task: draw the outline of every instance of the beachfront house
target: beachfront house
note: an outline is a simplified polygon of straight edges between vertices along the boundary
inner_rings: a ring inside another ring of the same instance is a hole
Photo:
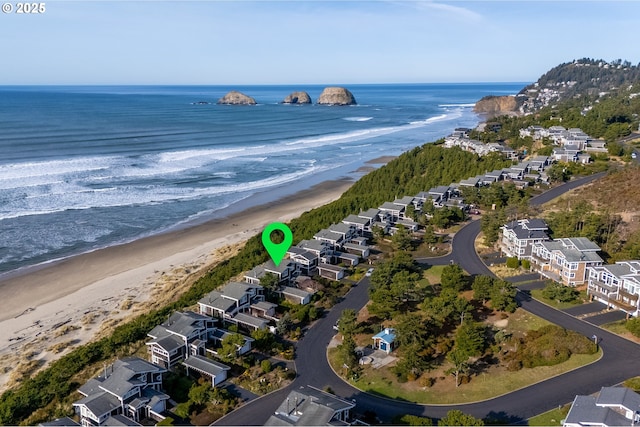
[[[153,328],[147,335],[153,339],[146,343],[150,357],[151,362],[168,369],[174,366],[181,360],[190,354],[196,354],[203,353],[205,344],[209,336],[215,329],[215,320],[210,317],[192,312],[174,312],[167,321]]]
[[[519,259],[530,259],[532,254],[533,243],[540,242],[550,239],[548,235],[548,227],[545,221],[540,219],[522,219],[507,223],[502,228],[502,238],[500,242],[500,248],[502,253],[508,257],[516,257]]]
[[[328,258],[333,251],[331,244],[321,240],[316,239],[312,240],[303,240],[298,243],[297,247],[313,253],[317,256],[320,262],[327,262]]]
[[[200,313],[204,315],[221,318],[226,320],[230,319],[239,313],[247,311],[252,304],[265,300],[263,287],[259,285],[242,282],[229,282],[219,290],[215,290],[207,294],[198,302]]]
[[[162,375],[166,369],[137,357],[129,357],[116,361],[105,369],[101,374],[85,383],[77,391],[85,397],[72,404],[83,426],[92,426],[111,425],[110,419],[117,415],[128,418],[133,422],[140,422],[145,419],[160,421],[164,419],[163,413],[166,409],[166,402],[170,397],[162,392]]]
[[[602,265],[604,260],[596,253],[601,249],[595,243],[584,237],[577,237],[575,238],[563,238],[550,241],[545,241],[535,242],[532,247],[532,268],[543,276],[560,283],[570,286],[577,286],[585,284],[587,279],[586,276],[587,268]]]
[[[346,217],[342,222],[347,225],[354,227],[357,231],[358,235],[362,236],[366,232],[371,232],[371,227],[372,219],[351,214]]]
[[[588,268],[588,286],[587,291],[590,298],[606,304],[608,308],[614,308],[626,312],[628,316],[640,317],[640,260],[630,260],[626,261],[619,261],[614,264],[610,265],[593,266]]]
[[[405,210],[406,206],[400,205],[390,202],[385,202],[378,208],[380,212],[384,215],[386,215],[391,222],[394,222],[404,217]]]
[[[309,292],[305,290],[294,287],[289,286],[285,286],[279,289],[278,293],[282,295],[286,300],[295,304],[305,305],[310,303],[313,293]]]
[[[302,386],[291,391],[281,404],[266,422],[265,426],[346,426],[351,425],[350,420],[350,411],[356,406],[355,401],[347,400],[343,399],[331,394],[310,386]]]
[[[331,249],[335,249],[339,248],[341,244],[345,239],[345,234],[341,233],[327,229],[322,229],[313,236],[314,239],[325,243],[330,246]]]
[[[392,352],[396,347],[396,333],[395,329],[391,328],[384,328],[384,329],[372,337],[373,341],[373,349],[381,350],[388,354]]]
[[[290,260],[282,260],[279,265],[276,266],[274,262],[270,259],[264,263],[262,263],[246,273],[244,277],[245,281],[253,285],[260,285],[260,281],[264,276],[266,274],[272,274],[276,276],[278,280],[278,284],[285,285],[295,278],[299,273],[299,264]]]
[[[319,258],[317,254],[311,251],[295,246],[291,246],[287,251],[287,255],[291,261],[297,264],[297,268],[302,275],[311,276],[315,274],[319,260]]]

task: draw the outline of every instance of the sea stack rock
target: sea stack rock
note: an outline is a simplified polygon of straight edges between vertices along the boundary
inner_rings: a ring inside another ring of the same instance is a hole
[[[475,112],[492,116],[514,113],[517,109],[517,102],[515,96],[485,96],[476,103],[474,107]]]
[[[217,101],[217,104],[238,105],[255,105],[256,103],[255,99],[237,91],[231,91]]]
[[[356,100],[351,92],[345,88],[341,87],[326,87],[323,91],[317,101],[317,104],[326,105],[353,105],[357,104]]]
[[[288,104],[311,104],[312,102],[310,97],[308,93],[303,91],[298,91],[292,93],[285,98],[281,103]]]

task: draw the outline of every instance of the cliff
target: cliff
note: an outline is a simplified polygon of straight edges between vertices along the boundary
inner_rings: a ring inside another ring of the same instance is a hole
[[[357,104],[355,98],[351,92],[345,88],[341,87],[326,87],[323,91],[317,101],[317,104],[328,105],[353,105]]]
[[[286,104],[311,104],[312,102],[310,97],[308,93],[303,91],[297,91],[288,95],[282,102]]]
[[[476,102],[474,109],[475,112],[492,116],[513,113],[517,111],[517,102],[515,96],[486,96]]]
[[[240,105],[255,105],[256,103],[255,99],[237,91],[231,91],[217,101],[217,104]]]

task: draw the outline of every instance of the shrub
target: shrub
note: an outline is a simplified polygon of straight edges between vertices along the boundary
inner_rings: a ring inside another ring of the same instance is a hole
[[[626,329],[630,331],[634,336],[639,337],[640,337],[640,318],[633,318],[628,320],[625,324]]]
[[[272,365],[270,361],[271,360],[266,359],[262,361],[260,365],[262,370],[265,374],[269,373],[272,369]]]
[[[508,268],[515,269],[519,267],[520,266],[520,262],[518,258],[516,257],[508,257],[506,261],[506,265]]]
[[[522,267],[526,270],[530,270],[531,268],[531,264],[530,260],[526,259],[523,259],[521,262]]]

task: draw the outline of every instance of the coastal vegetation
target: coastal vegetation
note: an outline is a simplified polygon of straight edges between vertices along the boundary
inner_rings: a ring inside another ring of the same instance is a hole
[[[175,302],[137,317],[133,320],[116,328],[111,335],[77,348],[51,364],[48,368],[24,380],[18,385],[0,395],[0,424],[33,424],[59,416],[68,415],[72,395],[81,383],[76,379],[78,374],[84,370],[92,371],[101,362],[124,356],[130,352],[133,344],[141,345],[148,331],[165,320],[173,311],[194,305],[204,294],[218,287],[235,276],[267,260],[268,256],[260,241],[260,236],[253,236],[237,255],[215,267],[200,279]],[[337,201],[305,213],[290,223],[295,243],[302,239],[309,238],[320,229],[340,220],[349,214],[378,205],[399,195],[414,194],[437,185],[450,183],[494,169],[504,167],[510,163],[497,155],[480,158],[474,154],[457,149],[449,149],[429,144],[409,151],[382,167],[366,175],[357,182]]]

